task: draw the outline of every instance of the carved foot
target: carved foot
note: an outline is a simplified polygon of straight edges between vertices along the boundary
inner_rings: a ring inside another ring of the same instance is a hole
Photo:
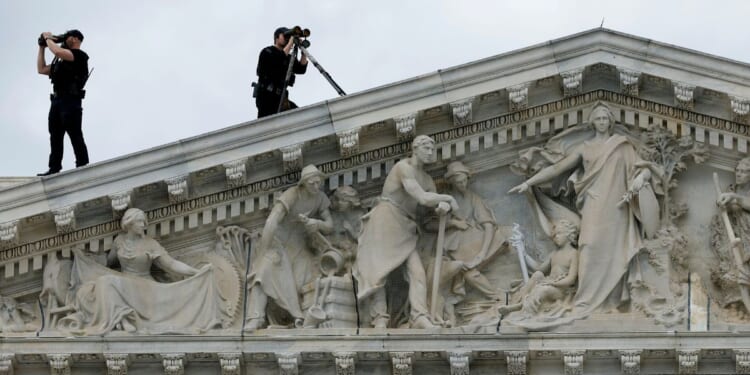
[[[125,332],[132,333],[136,332],[136,327],[131,323],[125,319],[124,319],[121,321],[122,327]]]
[[[424,316],[420,316],[413,321],[411,325],[412,328],[421,329],[425,329],[436,328],[440,327],[431,322],[427,317],[423,315]]]
[[[389,319],[385,317],[378,317],[372,321],[372,324],[374,328],[385,329],[388,325]]]
[[[249,320],[248,320],[243,330],[243,332],[252,332],[266,327],[266,324],[265,319],[261,318],[254,318]]]

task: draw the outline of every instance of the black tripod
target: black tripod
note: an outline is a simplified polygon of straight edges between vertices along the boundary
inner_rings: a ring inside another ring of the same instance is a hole
[[[281,95],[281,99],[276,113],[280,113],[286,98],[287,90],[290,81],[294,63],[300,50],[324,77],[330,83],[340,96],[345,96],[346,94],[340,86],[334,81],[330,75],[317,61],[307,50],[302,44],[302,42],[296,37],[294,37],[294,45],[292,55],[291,53],[292,58],[288,66],[285,78],[284,86]]]

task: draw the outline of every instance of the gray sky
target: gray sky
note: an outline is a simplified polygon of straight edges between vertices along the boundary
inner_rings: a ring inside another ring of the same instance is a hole
[[[299,25],[312,29],[310,52],[349,94],[598,27],[603,19],[607,28],[740,61],[750,62],[750,2],[741,0],[625,1],[483,1],[411,0],[342,1],[262,1],[178,0],[79,1],[1,0],[0,5],[0,34],[6,42],[0,68],[0,176],[29,176],[46,170],[49,150],[47,127],[50,85],[48,77],[36,74],[37,37],[43,30],[58,33],[78,27],[86,37],[81,48],[89,54],[94,73],[88,83],[84,108],[83,127],[92,163],[112,158],[255,119],[256,109],[250,93],[259,51],[271,43],[275,27]],[[290,96],[301,107],[338,96],[325,79],[310,65],[307,75],[299,76]],[[63,169],[71,169],[75,162],[67,136]]]

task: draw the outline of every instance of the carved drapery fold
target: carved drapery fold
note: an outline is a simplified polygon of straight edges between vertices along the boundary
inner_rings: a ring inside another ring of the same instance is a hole
[[[221,372],[222,375],[241,375],[241,353],[218,353],[218,357],[220,362]]]
[[[71,354],[64,353],[66,354],[48,354],[47,356],[49,363],[50,367],[51,375],[71,375],[72,358]]]
[[[54,216],[54,220],[57,228],[57,233],[66,233],[74,231],[76,228],[76,222],[75,211],[76,205],[71,205],[52,210]]]
[[[280,375],[298,375],[299,371],[300,353],[280,353],[276,355],[280,371]]]
[[[510,111],[517,111],[525,109],[528,107],[528,91],[529,87],[528,83],[523,83],[525,84],[516,85],[508,88],[509,101]]]
[[[619,350],[620,355],[621,367],[622,374],[640,374],[640,368],[641,356],[642,350]]]
[[[189,175],[186,174],[166,179],[164,181],[167,185],[167,190],[169,195],[169,199],[171,203],[178,203],[187,200],[189,195],[188,186],[188,179]]]
[[[467,125],[472,123],[472,105],[474,98],[469,98],[457,102],[449,103],[452,109],[454,126],[460,126]]]
[[[677,350],[678,370],[678,374],[682,375],[689,374],[697,374],[700,350]]]
[[[568,97],[581,94],[583,90],[582,89],[582,80],[584,68],[576,69],[560,73],[562,80],[563,93],[564,97]]]
[[[351,129],[339,132],[336,133],[339,139],[340,153],[341,157],[348,157],[358,153],[359,151],[359,135],[360,127],[355,129]]]
[[[639,81],[641,74],[641,72],[619,67],[617,67],[618,75],[619,75],[620,89],[623,94],[636,97],[639,95]]]
[[[506,351],[507,370],[509,375],[525,375],[527,372],[527,363],[528,351]]]
[[[334,352],[333,354],[335,361],[336,375],[355,375],[355,364],[356,352]]]
[[[225,170],[227,181],[227,188],[233,188],[238,187],[244,185],[246,181],[246,166],[247,158],[236,160],[222,164]]]
[[[303,158],[302,151],[304,143],[298,143],[291,145],[282,147],[279,149],[282,154],[283,165],[283,169],[285,173],[297,171],[302,169],[303,165]]]
[[[12,220],[14,221],[7,222],[0,224],[0,248],[17,245],[19,241],[19,220]]]
[[[470,375],[470,352],[464,351],[452,351],[448,353],[451,375]]]
[[[678,82],[673,82],[674,93],[675,101],[675,105],[679,108],[690,110],[692,110],[694,106],[694,93],[696,86],[684,83]]]
[[[412,375],[413,371],[413,364],[414,352],[391,352],[389,353],[392,363],[392,375]]]
[[[570,350],[568,351],[564,351],[562,352],[564,364],[564,375],[583,375],[583,362],[585,351],[583,350]]]
[[[123,214],[125,210],[131,206],[132,200],[132,190],[124,191],[108,195],[109,200],[110,199],[113,212],[113,217],[118,218]]]
[[[129,354],[117,354],[113,353],[111,354],[104,354],[106,362],[107,370],[107,375],[127,375],[128,371],[129,361]]]
[[[165,375],[184,375],[184,364],[186,356],[184,353],[169,353],[165,354],[161,354]]]
[[[397,138],[400,142],[408,141],[414,138],[416,134],[416,120],[417,114],[415,113],[405,115],[394,118],[395,126],[396,130]]]
[[[15,355],[12,353],[0,353],[0,375],[14,375],[14,369]]]

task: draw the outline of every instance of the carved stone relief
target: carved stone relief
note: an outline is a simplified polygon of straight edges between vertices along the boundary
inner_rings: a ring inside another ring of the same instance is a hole
[[[572,350],[568,351],[563,351],[564,373],[566,375],[583,375],[583,363],[585,351],[581,350]]]
[[[527,372],[527,367],[528,351],[508,351],[505,352],[507,364],[507,370],[509,375],[525,375]]]
[[[450,103],[452,109],[454,126],[461,126],[470,124],[472,121],[472,104],[475,98],[469,98],[461,101]]]
[[[414,138],[416,134],[416,121],[417,113],[413,113],[405,115],[394,118],[395,126],[396,130],[397,138],[401,142],[410,140]]]
[[[287,173],[297,171],[302,168],[303,159],[302,150],[305,143],[299,143],[279,148],[282,154],[283,166],[284,173]]]
[[[185,353],[166,353],[161,355],[165,375],[184,375],[185,357]]]
[[[562,80],[563,93],[564,97],[568,97],[580,94],[582,92],[583,86],[582,84],[584,68],[577,69],[560,73]]]
[[[678,370],[678,374],[682,375],[693,374],[698,374],[698,365],[700,350],[677,350]]]
[[[247,159],[243,158],[228,163],[224,163],[223,166],[225,168],[225,172],[227,180],[227,186],[230,188],[238,187],[244,185],[246,180],[246,167]]]
[[[130,359],[128,354],[105,354],[107,370],[107,375],[127,375]]]
[[[299,375],[299,353],[281,353],[277,355],[278,363],[281,375]]]
[[[356,352],[334,352],[333,354],[335,359],[336,375],[355,375],[355,366]]]
[[[242,353],[218,353],[222,375],[241,375],[241,367]]]
[[[188,181],[189,175],[182,175],[163,180],[167,186],[167,191],[169,196],[170,202],[174,203],[181,202],[187,200],[189,195],[188,186]]]
[[[414,352],[390,352],[390,356],[392,364],[392,375],[412,375],[413,371],[413,364]]]
[[[14,369],[15,355],[12,353],[0,353],[0,375],[14,375]]]
[[[49,354],[47,355],[52,375],[71,375],[72,358],[70,354]]]
[[[620,357],[621,369],[623,374],[640,374],[641,354],[643,350],[620,350]]]
[[[510,111],[517,111],[525,109],[528,107],[528,94],[529,84],[521,84],[508,88],[508,92],[510,105]]]
[[[453,351],[448,353],[451,372],[451,375],[470,375],[469,361],[470,363],[470,352],[457,352]]]

